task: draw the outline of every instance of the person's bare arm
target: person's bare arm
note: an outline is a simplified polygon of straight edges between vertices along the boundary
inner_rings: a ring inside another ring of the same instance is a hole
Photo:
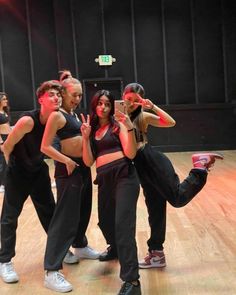
[[[25,134],[30,132],[33,128],[34,127],[34,123],[33,119],[29,116],[25,116],[21,118],[20,118],[17,122],[12,130],[9,134],[6,140],[2,146],[2,151],[3,151],[6,162],[8,163],[10,155],[13,150],[15,145],[23,138]]]
[[[87,121],[85,118],[83,114],[81,114],[82,121],[83,123],[81,127],[81,131],[83,138],[83,160],[86,166],[91,167],[93,164],[95,160],[92,153],[90,142],[90,136],[91,130],[90,121],[90,117],[91,116],[87,115]]]
[[[131,121],[127,112],[123,113],[119,111],[115,113],[115,118],[119,123],[120,127],[120,131],[119,136],[125,156],[131,159],[132,159],[136,156],[137,148],[137,144],[135,136],[133,123]]]
[[[53,141],[56,135],[57,130],[63,127],[63,124],[65,124],[64,118],[60,113],[56,111],[51,113],[47,121],[44,133],[41,144],[41,152],[42,152],[54,160],[65,164],[67,168],[68,175],[70,175],[73,171],[77,165],[77,163],[75,162],[70,158],[65,155],[64,155],[53,147]]]

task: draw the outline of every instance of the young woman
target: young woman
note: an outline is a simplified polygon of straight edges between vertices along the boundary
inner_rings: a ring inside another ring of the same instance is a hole
[[[118,121],[114,121],[114,99],[110,92],[106,90],[100,90],[93,97],[91,103],[91,126],[89,115],[87,122],[83,117],[83,124],[81,129],[83,137],[83,159],[86,165],[92,166],[95,160],[96,164],[98,191],[98,206],[99,226],[107,242],[110,246],[107,253],[101,256],[100,261],[104,261],[114,258],[117,254],[121,267],[120,272],[120,276],[124,283],[119,293],[121,295],[128,294],[133,295],[137,295],[141,294],[139,279],[136,240],[135,242],[136,219],[136,209],[139,192],[139,185],[135,169],[131,160],[136,156],[136,143],[134,134],[133,125],[126,114],[119,113],[115,114]],[[104,258],[111,253],[108,259]]]
[[[69,250],[66,255],[64,259],[64,263],[71,264],[78,263],[80,258],[83,259],[98,259],[100,253],[89,246],[87,238],[85,234],[88,226],[91,215],[92,205],[92,183],[91,170],[88,174],[88,178],[82,194],[81,206],[81,210],[80,214],[81,216],[76,236],[72,246],[74,249],[74,253]],[[71,80],[75,84],[80,83],[78,80],[74,79],[70,71],[66,69],[59,72],[60,74],[60,83],[64,86],[65,90],[63,93],[63,96],[73,94],[71,86]],[[58,150],[60,150],[60,140],[57,135],[54,139],[53,146]],[[73,114],[75,110],[79,104],[75,104],[71,111]]]
[[[9,108],[7,94],[4,92],[0,92],[0,144],[3,144],[11,130],[9,119]],[[3,155],[0,151],[0,193],[3,192],[4,192],[4,183],[6,167],[6,163]]]
[[[194,167],[190,172],[187,178],[181,183],[169,159],[155,147],[148,144],[147,139],[147,130],[149,125],[156,127],[171,127],[175,125],[174,119],[164,111],[153,103],[148,99],[144,99],[145,95],[144,88],[139,83],[131,83],[126,86],[123,93],[123,98],[126,102],[127,108],[130,118],[134,125],[137,143],[137,154],[134,160],[134,163],[137,170],[144,194],[149,216],[149,222],[151,230],[151,238],[147,241],[148,247],[148,253],[144,260],[139,263],[139,268],[164,267],[166,264],[163,249],[163,244],[165,240],[166,224],[166,200],[173,206],[178,208],[184,206],[190,202],[204,186],[206,182],[208,169],[212,166],[216,159],[223,159],[222,155],[215,153],[194,154],[192,157]]]
[[[71,245],[82,241],[85,235],[90,216],[92,191],[91,180],[91,170],[82,162],[82,138],[80,129],[81,123],[74,111],[80,102],[82,97],[82,90],[81,83],[76,79],[70,77],[62,81],[62,85],[64,89],[62,92],[62,105],[58,112],[53,112],[50,116],[47,123],[42,141],[41,147],[41,151],[56,161],[55,175],[57,190],[57,199],[55,211],[49,228],[44,263],[44,267],[46,271],[44,283],[46,287],[59,292],[67,292],[72,290],[72,286],[59,271],[62,267],[63,260]],[[56,135],[60,140],[60,151],[53,147],[53,141]],[[86,209],[84,203],[88,202]],[[100,255],[97,253],[96,259]]]

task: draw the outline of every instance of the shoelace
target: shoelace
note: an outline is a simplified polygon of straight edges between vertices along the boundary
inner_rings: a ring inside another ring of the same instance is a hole
[[[69,250],[66,255],[67,256],[72,257],[70,256],[74,256],[74,254]]]
[[[62,283],[65,283],[65,279],[63,274],[58,272],[56,274],[56,280],[57,280]]]
[[[4,264],[6,272],[10,273],[8,272],[14,272],[13,264],[10,262],[8,263],[6,263]]]
[[[151,259],[154,257],[151,253],[147,253],[146,257],[144,259],[145,262],[149,264]]]
[[[88,249],[89,250],[93,251],[93,250],[90,246],[86,246]]]

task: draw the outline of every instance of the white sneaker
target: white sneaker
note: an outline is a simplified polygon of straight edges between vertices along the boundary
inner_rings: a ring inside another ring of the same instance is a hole
[[[75,248],[74,255],[75,255],[80,258],[89,259],[98,259],[100,255],[101,254],[97,251],[88,246],[87,246],[83,248]]]
[[[0,193],[4,193],[5,191],[5,189],[3,185],[1,185],[0,188]]]
[[[63,274],[57,271],[47,271],[45,274],[44,286],[50,289],[55,291],[64,293],[67,292],[72,291],[73,288],[71,284],[65,279]]]
[[[2,278],[4,282],[9,283],[14,283],[19,281],[19,278],[17,274],[14,269],[13,264],[11,261],[10,262],[4,263],[0,263],[0,275]]]
[[[75,255],[69,250],[68,251],[63,261],[64,263],[71,264],[75,264],[79,263],[79,257]]]

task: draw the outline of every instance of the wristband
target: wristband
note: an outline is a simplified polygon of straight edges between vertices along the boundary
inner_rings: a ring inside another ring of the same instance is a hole
[[[132,129],[128,129],[127,132],[130,132],[134,130],[134,128],[130,128]]]

